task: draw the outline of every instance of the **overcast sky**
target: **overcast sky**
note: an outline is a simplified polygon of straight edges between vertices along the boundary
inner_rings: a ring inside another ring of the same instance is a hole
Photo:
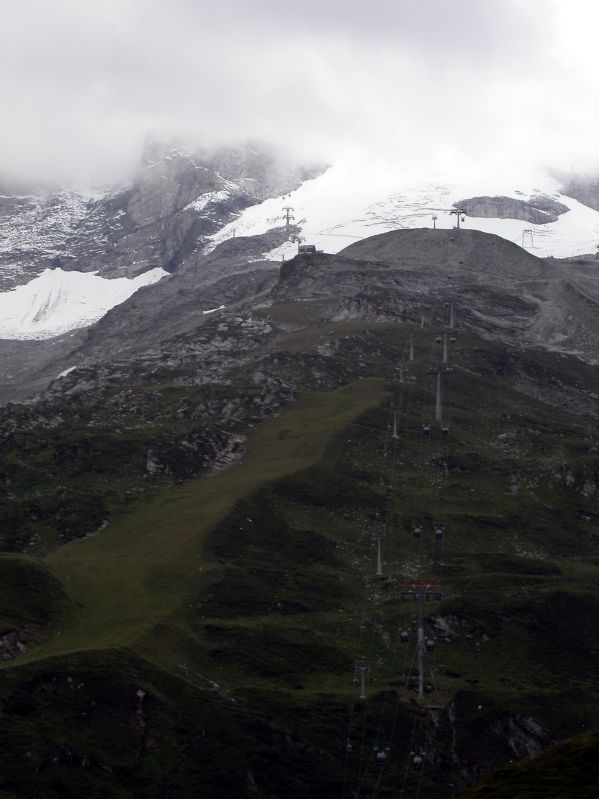
[[[19,0],[0,0],[0,102],[4,113],[0,130],[0,174],[114,180],[133,168],[146,134],[183,135],[207,142],[257,137],[285,143],[302,154],[332,159],[346,152],[363,159],[373,155],[426,168],[484,163],[500,170],[507,164],[529,164],[599,171],[599,67],[596,54],[599,8],[597,0],[321,0],[293,2],[269,0]]]

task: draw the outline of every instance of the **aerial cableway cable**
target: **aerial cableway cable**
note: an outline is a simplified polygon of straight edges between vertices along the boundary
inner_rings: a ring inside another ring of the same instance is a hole
[[[377,565],[381,563],[380,548],[384,540],[388,553],[393,531],[406,527],[395,524],[399,481],[398,474],[406,456],[411,459],[417,479],[413,489],[421,504],[429,492],[433,493],[432,513],[419,522],[421,528],[416,547],[419,552],[412,567],[412,577],[416,579],[440,580],[444,564],[445,530],[439,515],[439,501],[447,496],[448,468],[451,443],[446,419],[442,419],[445,430],[441,431],[439,421],[434,425],[424,418],[427,402],[422,392],[427,388],[422,383],[418,392],[422,419],[420,430],[414,413],[411,376],[404,380],[405,375],[400,371],[394,382],[393,400],[388,414],[375,517],[377,541]],[[401,691],[397,696],[391,722],[385,731],[386,712],[390,694],[386,691],[379,712],[372,746],[367,743],[367,717],[365,700],[360,745],[360,760],[356,776],[357,788],[351,792],[354,799],[361,796],[375,763],[379,771],[369,796],[376,797],[381,789],[396,735],[401,699]],[[421,794],[426,753],[431,751],[431,713],[427,711],[425,721],[421,713],[415,713],[411,727],[408,759],[399,796],[404,797],[411,772],[418,769],[419,773],[415,789],[417,799]],[[373,673],[375,645],[381,629],[380,592],[370,589],[371,581],[366,579],[365,606],[373,605],[374,613],[370,613],[370,680],[374,679]],[[404,687],[410,691],[418,650],[413,653],[408,669],[408,649],[402,646],[401,633],[390,647],[389,661],[392,673],[397,673],[398,650],[403,656]],[[437,648],[431,638],[431,678],[427,690],[431,695],[437,692],[436,675]],[[414,496],[410,504],[410,534],[414,536],[415,520]],[[414,432],[414,442],[422,457],[409,451],[410,432]],[[447,366],[447,357],[435,359],[433,346],[431,362],[439,362],[438,370]],[[445,378],[444,395],[446,410],[448,405],[449,393]],[[346,761],[344,784],[344,797],[346,793],[348,769]],[[360,638],[362,652],[364,625],[361,625]],[[353,727],[353,704],[348,741]],[[385,502],[383,519],[380,514],[383,497]],[[419,494],[416,484],[423,483]],[[406,493],[406,486],[402,483],[402,492]],[[362,622],[368,622],[366,612]],[[416,602],[410,604],[414,610]]]
[[[396,474],[402,451],[405,447],[405,431],[409,428],[404,423],[404,419],[409,421],[411,414],[410,394],[411,378],[404,379],[404,373],[400,366],[395,382],[394,401],[392,408],[393,418],[393,430],[392,441],[395,445],[392,450],[394,457],[390,463],[389,474],[389,487],[391,491],[387,498],[387,511],[385,523],[385,535],[389,538],[392,531],[395,511],[393,501],[397,488]],[[383,726],[389,694],[385,693],[381,709],[375,737],[374,746],[371,750],[365,768],[362,768],[363,758],[358,773],[358,795],[363,788],[376,754],[376,760],[380,770],[376,783],[379,787],[390,747],[381,746],[389,736],[383,733]],[[397,648],[391,648],[391,668],[396,667],[397,655]],[[398,714],[398,706],[396,705],[392,727],[395,728]],[[414,666],[414,658],[408,673],[411,674]],[[406,398],[405,403],[401,401],[405,393]],[[411,340],[409,344],[411,351],[413,347]],[[405,652],[403,646],[400,651]]]
[[[364,591],[359,640],[359,659],[364,665],[368,664],[368,671],[372,672],[374,661],[375,647],[378,627],[380,626],[375,602],[374,613],[368,613],[368,608],[373,602],[374,597],[371,577],[373,572],[371,556],[368,572],[364,581]],[[383,536],[388,519],[381,528],[381,514],[383,498],[387,497],[386,487],[389,483],[386,473],[388,469],[388,457],[390,449],[394,418],[392,407],[387,417],[386,431],[381,460],[381,464],[379,473],[377,498],[374,515],[377,536]],[[358,774],[363,772],[366,747],[367,719],[367,691],[363,701]],[[346,751],[343,796],[346,794],[349,766],[349,757],[353,750],[353,746],[351,742],[355,711],[355,701],[352,701],[346,745]],[[368,627],[369,635],[365,639],[365,633]]]
[[[377,566],[381,564],[380,549],[383,540],[390,538],[395,513],[393,501],[396,490],[397,446],[398,434],[403,422],[403,409],[401,403],[401,384],[403,377],[401,368],[394,376],[392,399],[387,418],[385,443],[379,481],[379,493],[375,515],[377,542]],[[371,666],[375,667],[374,650],[376,640],[383,628],[380,619],[379,605],[380,599],[378,590],[374,589],[371,594],[367,591],[366,599],[374,603],[375,613],[371,614],[370,632],[371,636]],[[372,750],[369,751],[369,756],[365,757],[366,735],[366,715],[364,713],[360,746],[360,757],[357,776],[360,791],[372,762]],[[384,498],[385,503],[384,512],[384,521],[381,517],[381,504]],[[380,736],[381,724],[379,720],[377,735]],[[347,768],[343,791],[347,780]],[[368,579],[365,584],[371,585]]]
[[[401,694],[398,693],[390,729],[386,739],[387,746],[380,750],[377,745],[381,742],[381,729],[386,707],[381,710],[381,719],[377,733],[376,745],[377,757],[382,757],[379,767],[379,774],[375,784],[372,796],[376,796],[382,784],[383,778],[387,765],[387,754],[392,751],[400,708]],[[415,650],[408,671],[404,670],[404,684],[409,688],[412,682],[412,678],[418,650]],[[410,752],[414,749],[420,718],[418,714],[414,714],[410,739]],[[404,789],[409,774],[409,763],[404,776],[403,785]],[[402,630],[399,646],[401,651],[407,652],[406,648],[401,645]],[[422,540],[419,534],[418,549],[422,549]],[[417,562],[420,570],[422,567],[422,558],[418,558]],[[402,443],[407,443],[407,436],[403,436]],[[411,384],[409,380],[408,385],[408,391]],[[363,785],[364,780],[359,784]],[[387,699],[388,693],[384,698]]]
[[[442,579],[443,556],[445,541],[445,529],[441,524],[438,507],[440,499],[447,496],[447,476],[450,448],[449,428],[441,436],[441,444],[440,453],[437,445],[437,435],[434,439],[435,451],[430,451],[432,469],[422,469],[422,475],[426,479],[427,473],[432,477],[431,486],[434,490],[434,502],[432,518],[434,537],[432,543],[433,548],[430,560],[431,577],[436,581]],[[417,759],[419,774],[416,790],[416,799],[421,796],[424,776],[426,759],[423,755],[431,752],[431,726],[432,714],[428,711],[421,736],[422,744],[419,748],[415,747],[420,717],[415,714],[413,723],[409,754],[399,797],[405,797],[409,775]],[[433,646],[431,669],[431,679],[430,688],[431,696],[437,692],[436,673],[437,646]],[[382,775],[380,775],[372,797],[376,796],[382,781]],[[392,727],[389,743],[391,748],[395,732],[395,722]],[[447,409],[449,392],[445,390],[445,406]],[[399,695],[396,704],[396,719],[400,699]],[[411,673],[407,681],[408,689],[411,682]],[[442,363],[448,363],[445,356]],[[422,543],[421,534],[418,543]]]
[[[441,522],[438,509],[440,497],[447,498],[448,468],[451,444],[448,425],[445,430],[445,435],[441,434],[442,447],[439,455],[436,460],[441,473],[440,480],[435,480],[435,506],[433,512],[433,524],[437,526]],[[435,580],[441,580],[444,562],[443,557],[445,542],[445,529],[442,525],[440,528],[435,527],[435,537],[433,541],[433,546],[438,545],[436,556],[431,561],[432,575]],[[432,750],[430,731],[432,715],[429,708],[423,733],[423,739],[424,747],[419,750],[424,754]],[[418,755],[420,772],[416,790],[416,799],[420,798],[424,778],[426,758]],[[435,676],[436,671],[437,648],[434,644],[433,649],[431,675],[431,694],[436,693],[437,689]],[[404,784],[399,797],[403,797],[411,764],[408,759],[404,780]],[[449,403],[449,393],[446,388],[444,399],[445,412],[443,415],[445,419]],[[446,342],[443,343],[445,349],[443,362],[447,367],[447,357]],[[411,751],[415,751],[412,741]],[[438,539],[437,532],[441,533]]]

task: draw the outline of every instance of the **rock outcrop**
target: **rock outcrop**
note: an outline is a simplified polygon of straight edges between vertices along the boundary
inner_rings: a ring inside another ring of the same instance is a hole
[[[143,155],[142,162],[131,184],[112,191],[87,192],[54,188],[32,189],[29,193],[0,197],[0,292],[30,280],[47,268],[96,272],[105,277],[132,277],[159,265],[173,273],[188,261],[200,257],[210,237],[248,206],[293,190],[304,180],[323,171],[323,165],[307,166],[290,162],[288,157],[263,144],[251,143],[237,147],[176,149],[171,146],[149,144]]]
[[[599,176],[596,175],[592,176],[577,176],[564,181],[563,193],[594,209],[599,211]]]
[[[556,221],[560,215],[567,212],[570,208],[550,197],[541,195],[532,197],[529,201],[503,196],[481,196],[465,199],[455,203],[454,207],[465,211],[468,216],[486,218],[517,219],[536,224],[544,224]]]

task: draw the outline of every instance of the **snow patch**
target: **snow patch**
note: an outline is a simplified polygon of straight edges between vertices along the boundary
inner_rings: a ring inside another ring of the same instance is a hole
[[[60,379],[66,376],[78,367],[76,365],[66,369],[59,374],[56,379]]]
[[[199,212],[203,211],[208,205],[217,202],[227,200],[230,196],[230,192],[222,190],[220,191],[215,191],[204,193],[186,206],[184,210]]]
[[[13,339],[45,339],[96,322],[112,308],[126,300],[141,287],[155,283],[169,274],[161,268],[155,268],[133,278],[106,279],[93,274],[59,269],[47,269],[33,280],[12,290],[0,293],[0,338]]]

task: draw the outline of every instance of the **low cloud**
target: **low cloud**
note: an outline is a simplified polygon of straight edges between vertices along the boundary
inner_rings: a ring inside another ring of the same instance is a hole
[[[125,176],[136,166],[145,135],[182,136],[210,144],[256,137],[273,141],[305,156],[333,160],[343,153],[362,160],[377,157],[414,170],[497,168],[540,165],[563,170],[599,169],[596,151],[599,117],[593,37],[599,16],[591,0],[502,0],[491,4],[480,0],[377,0],[368,6],[356,0],[310,1],[291,6],[272,0],[231,0],[210,4],[193,0],[106,0],[94,4],[73,0],[23,0],[4,9],[0,43],[4,66],[0,76],[0,97],[5,114],[0,131],[0,176],[110,182]]]

